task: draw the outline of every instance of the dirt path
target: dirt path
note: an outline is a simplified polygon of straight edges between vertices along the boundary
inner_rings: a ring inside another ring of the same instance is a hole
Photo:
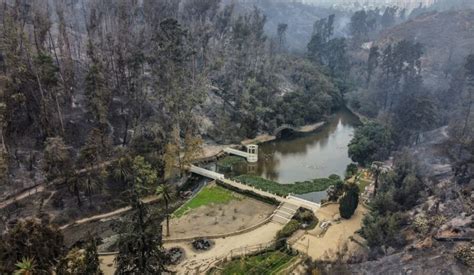
[[[283,225],[271,222],[250,232],[235,236],[224,238],[214,240],[215,244],[211,250],[204,252],[195,252],[189,242],[164,245],[168,248],[179,246],[185,250],[186,258],[183,262],[176,266],[175,269],[178,274],[184,274],[188,272],[196,271],[197,268],[201,267],[201,269],[206,268],[211,264],[220,258],[228,256],[233,249],[259,245],[261,244],[265,244],[274,240],[276,234],[283,226]]]
[[[302,126],[297,130],[300,132],[304,133],[308,133],[316,130],[326,124],[327,123],[323,121],[321,122],[320,122],[312,124]]]
[[[323,258],[327,255],[331,258],[332,253],[337,251],[346,241],[349,247],[349,251],[353,251],[359,247],[348,239],[361,227],[363,217],[369,211],[362,205],[360,203],[351,219],[347,220],[342,219],[340,222],[333,222],[322,238],[317,236],[321,233],[321,229],[318,227],[301,236],[293,245],[294,248],[306,253],[314,260]],[[332,221],[339,213],[339,204],[333,204],[320,208],[316,213],[316,215],[320,221]]]
[[[210,265],[220,258],[228,256],[233,249],[242,248],[249,246],[256,246],[266,244],[269,242],[273,241],[276,234],[283,226],[283,225],[271,222],[256,229],[256,230],[239,235],[225,238],[216,239],[212,240],[215,242],[213,248],[208,251],[202,252],[198,252],[194,251],[189,242],[184,242],[168,244],[165,244],[165,248],[169,248],[178,246],[184,248],[186,257],[185,260],[173,268],[178,274],[201,274],[203,269],[207,269]],[[100,256],[101,264],[101,269],[103,270],[105,275],[113,274],[115,270],[113,263],[115,256]]]
[[[107,218],[122,214],[132,209],[131,205],[126,207],[120,208],[110,212],[96,215],[78,220],[77,220],[72,223],[60,227],[61,230],[63,230],[70,226],[89,222]],[[142,202],[146,204],[154,202],[160,199],[162,197],[160,196],[151,196],[144,199],[142,199]]]
[[[44,191],[45,187],[44,185],[40,184],[33,188],[26,191],[20,193],[11,198],[4,201],[0,203],[0,209],[2,209],[16,202],[17,201],[24,199],[28,197]]]
[[[40,193],[44,191],[46,186],[48,185],[52,185],[58,183],[59,183],[64,179],[60,178],[56,179],[49,183],[45,182],[40,183],[36,185],[36,186],[25,191],[23,191],[4,201],[0,203],[0,209],[2,209],[12,204],[17,201],[24,199],[36,194]],[[91,170],[93,170],[103,168],[111,164],[114,160],[110,160],[112,161],[107,161],[95,166],[74,171],[76,175],[80,175]]]

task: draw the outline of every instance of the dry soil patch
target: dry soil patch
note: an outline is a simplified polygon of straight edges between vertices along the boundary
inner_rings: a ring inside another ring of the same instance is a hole
[[[245,229],[257,224],[261,222],[272,214],[276,207],[250,198],[242,196],[242,200],[233,200],[226,204],[213,204],[199,207],[190,211],[180,218],[174,218],[170,220],[171,239],[179,238],[214,235],[228,233]]]

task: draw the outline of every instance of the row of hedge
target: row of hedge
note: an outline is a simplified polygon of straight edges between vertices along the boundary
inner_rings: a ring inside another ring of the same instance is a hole
[[[234,178],[236,180],[254,187],[258,189],[273,193],[282,196],[286,196],[290,194],[304,194],[312,192],[317,192],[326,190],[329,187],[337,183],[342,181],[340,177],[336,175],[332,175],[327,178],[322,178],[311,180],[313,181],[296,182],[292,184],[281,184],[277,182],[265,179],[261,177],[253,175],[245,174],[247,175],[241,175]]]

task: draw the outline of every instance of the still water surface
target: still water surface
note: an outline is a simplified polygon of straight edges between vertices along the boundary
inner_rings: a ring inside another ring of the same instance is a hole
[[[276,181],[280,183],[285,184],[325,177],[334,174],[343,177],[346,167],[351,161],[348,155],[348,145],[353,135],[356,126],[360,123],[356,116],[347,110],[341,110],[333,115],[326,125],[315,132],[303,136],[286,139],[281,139],[271,142],[263,144],[259,146],[259,161],[255,164],[250,164],[244,163],[234,167],[234,173],[239,174],[247,173],[259,175],[264,178]]]

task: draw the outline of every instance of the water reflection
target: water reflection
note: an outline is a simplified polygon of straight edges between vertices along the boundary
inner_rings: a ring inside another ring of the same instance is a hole
[[[259,147],[259,162],[253,166],[243,163],[233,169],[237,174],[248,173],[259,175],[265,178],[282,183],[290,183],[328,176],[332,174],[343,176],[346,166],[351,162],[347,152],[347,146],[351,139],[355,128],[359,121],[353,114],[346,110],[342,110],[334,115],[323,128],[317,132],[301,137],[280,140],[264,144]]]

